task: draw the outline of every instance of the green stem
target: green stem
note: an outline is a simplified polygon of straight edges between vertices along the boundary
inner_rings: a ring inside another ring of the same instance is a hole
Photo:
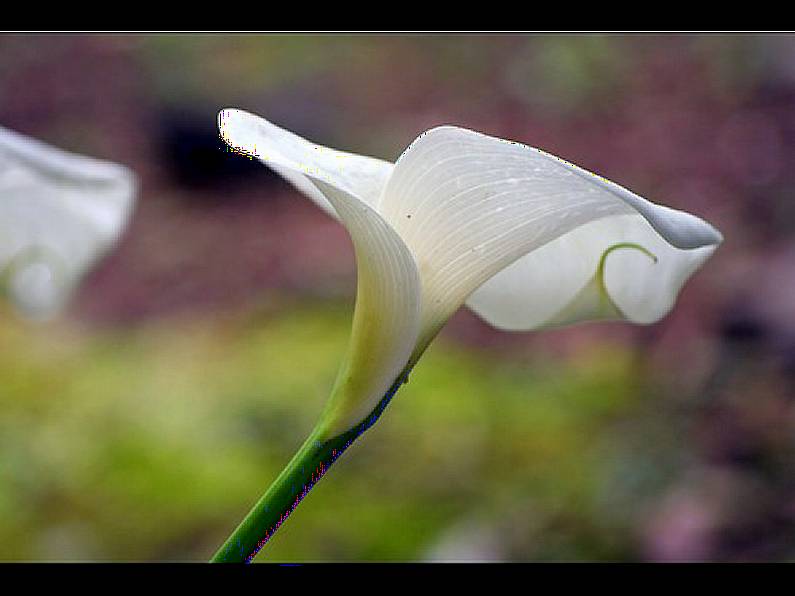
[[[407,381],[410,368],[408,367],[393,384],[370,415],[352,429],[328,440],[322,440],[322,431],[315,429],[272,484],[212,558],[210,562],[250,562],[341,454],[363,433],[375,423],[401,385]]]

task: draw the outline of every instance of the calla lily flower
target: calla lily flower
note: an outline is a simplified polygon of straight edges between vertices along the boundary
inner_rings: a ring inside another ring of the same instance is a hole
[[[394,163],[327,148],[299,137],[255,115],[236,109],[221,110],[218,121],[221,137],[232,149],[266,163],[347,228],[356,252],[358,284],[351,342],[329,402],[314,436],[317,444],[337,436],[348,436],[346,445],[373,423],[435,335],[463,303],[495,327],[508,330],[529,330],[599,319],[623,319],[643,325],[657,321],[671,309],[685,281],[706,261],[723,239],[712,225],[693,215],[650,202],[623,187],[539,149],[453,126],[436,127],[420,135]]]
[[[46,319],[57,313],[82,277],[112,245],[120,235],[131,212],[136,189],[135,175],[124,166],[67,152],[4,128],[0,127],[0,291],[6,292],[23,316],[35,319]]]

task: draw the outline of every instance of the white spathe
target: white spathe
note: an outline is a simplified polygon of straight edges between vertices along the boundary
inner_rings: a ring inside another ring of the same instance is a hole
[[[137,185],[135,175],[124,166],[67,152],[7,129],[0,127],[0,290],[8,295],[24,316],[35,319],[47,319],[58,312],[82,276],[112,245],[122,232],[131,212]]]
[[[360,280],[350,353],[358,356],[359,366],[344,365],[340,380],[347,377],[361,394],[347,396],[343,427],[359,421],[368,413],[410,360],[412,365],[448,318],[464,303],[490,323],[502,329],[527,330],[593,319],[623,318],[638,323],[652,323],[669,312],[683,284],[723,240],[718,230],[696,216],[655,204],[603,178],[538,149],[453,126],[436,127],[422,134],[404,151],[395,164],[316,145],[243,110],[229,109],[219,112],[219,130],[224,141],[240,153],[260,158],[347,226],[355,246]],[[359,311],[366,302],[367,316]]]

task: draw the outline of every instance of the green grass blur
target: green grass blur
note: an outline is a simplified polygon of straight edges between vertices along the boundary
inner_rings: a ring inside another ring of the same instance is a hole
[[[349,306],[306,303],[274,317],[263,313],[169,322],[125,332],[87,334],[71,325],[33,329],[5,322],[0,334],[0,363],[3,384],[0,429],[0,559],[127,560],[207,558],[276,474],[312,427],[330,387],[349,332]],[[274,561],[431,559],[447,532],[483,527],[493,532],[516,531],[519,551],[534,543],[534,558],[623,557],[630,545],[606,537],[627,526],[628,511],[614,501],[602,507],[594,496],[620,488],[610,484],[625,456],[612,428],[643,411],[629,353],[617,347],[586,348],[573,360],[548,359],[519,363],[486,356],[443,340],[428,353],[382,419],[334,467],[258,557]],[[554,541],[534,541],[549,524],[563,528]],[[513,553],[486,549],[481,556],[509,556]]]

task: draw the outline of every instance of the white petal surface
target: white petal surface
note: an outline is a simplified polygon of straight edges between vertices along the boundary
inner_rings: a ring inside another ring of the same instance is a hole
[[[351,339],[330,400],[322,419],[329,437],[344,431],[361,421],[372,411],[406,366],[416,342],[420,317],[420,281],[414,258],[399,236],[374,208],[382,187],[392,168],[392,164],[315,145],[275,126],[263,119],[239,110],[224,110],[219,115],[219,127],[223,140],[239,151],[255,156],[277,171],[341,221],[348,230],[355,248],[358,278],[356,303]]]
[[[677,249],[664,240],[641,215],[636,214],[610,217],[588,223],[552,241],[519,259],[487,281],[469,297],[466,304],[493,326],[508,330],[525,330],[569,324],[587,320],[626,318],[632,322],[645,324],[657,321],[671,309],[684,283],[715,250],[714,245],[688,250]],[[610,247],[623,243],[632,243],[643,247],[656,257],[656,262],[638,249],[622,248],[612,251],[605,257],[603,282],[609,305],[600,294],[596,276],[600,259]]]
[[[355,247],[358,278],[356,304],[351,338],[347,354],[339,373],[324,419],[329,426],[326,430],[330,437],[350,428],[365,418],[375,407],[406,366],[416,342],[420,318],[420,286],[419,275],[412,255],[399,237],[374,209],[345,191],[316,179],[315,183],[333,205],[347,229]]]
[[[66,152],[0,127],[0,284],[25,314],[33,318],[45,318],[54,314],[82,275],[111,245],[121,233],[132,207],[136,184],[133,173],[123,166]]]
[[[241,153],[258,158],[281,175],[328,213],[336,217],[336,212],[325,197],[312,182],[311,178],[323,180],[333,186],[344,190],[375,208],[384,186],[393,168],[393,164],[378,159],[332,149],[313,143],[279,127],[256,115],[237,109],[225,109],[218,114],[218,125],[222,140]]]
[[[537,149],[455,127],[445,126],[425,132],[401,156],[384,190],[379,209],[409,246],[419,267],[423,289],[423,333],[432,334],[474,290],[499,271],[520,257],[585,224],[605,217],[640,213],[666,241],[683,249],[717,244],[722,238],[712,226],[691,215],[653,204],[611,182]]]

